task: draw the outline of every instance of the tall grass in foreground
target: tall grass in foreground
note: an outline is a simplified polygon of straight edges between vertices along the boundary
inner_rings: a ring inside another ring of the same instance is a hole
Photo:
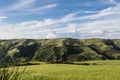
[[[25,70],[25,69],[24,67],[21,71],[21,68],[13,66],[11,67],[4,67],[6,68],[2,67],[4,68],[0,68],[0,80],[21,80],[21,76],[22,77]]]

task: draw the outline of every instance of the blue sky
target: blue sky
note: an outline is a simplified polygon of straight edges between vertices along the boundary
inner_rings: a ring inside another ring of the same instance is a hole
[[[24,38],[42,39],[47,38],[60,38],[64,37],[81,38],[116,38],[120,39],[120,0],[0,0],[0,39],[5,39]]]

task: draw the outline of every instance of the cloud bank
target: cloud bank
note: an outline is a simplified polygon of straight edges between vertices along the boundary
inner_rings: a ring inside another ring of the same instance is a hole
[[[20,23],[3,25],[1,23],[0,28],[0,38],[3,39],[21,38],[32,38],[36,39],[53,38],[70,37],[75,38],[120,38],[120,3],[116,3],[116,1],[114,0],[109,0],[109,2],[115,4],[115,6],[110,7],[102,9],[103,10],[95,11],[83,11],[88,15],[79,16],[81,13],[81,11],[77,11],[63,16],[63,17],[56,19],[51,18],[47,18],[43,20],[37,20],[25,21]],[[49,4],[42,7],[32,8],[26,7],[29,9],[24,9],[24,11],[37,11],[42,9],[46,9],[53,8],[58,6],[58,4]],[[14,9],[19,9],[23,8],[24,5],[33,3],[36,0],[29,0],[24,2],[24,0],[21,0],[19,4],[18,2],[18,5],[13,5],[11,9],[16,10]],[[4,16],[2,16],[0,17],[0,21],[1,21],[6,18],[8,18]]]

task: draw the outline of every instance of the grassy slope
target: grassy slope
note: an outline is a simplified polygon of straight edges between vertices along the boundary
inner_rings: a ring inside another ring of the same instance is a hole
[[[99,39],[79,39],[65,38],[62,38],[58,39],[45,39],[37,40],[27,39],[23,39],[5,40],[1,40],[0,43],[0,58],[6,56],[4,55],[6,52],[7,58],[8,61],[9,57],[11,62],[11,59],[14,59],[14,61],[19,60],[24,62],[25,61],[33,60],[46,61],[60,62],[65,61],[74,61],[91,60],[96,60],[111,59],[109,60],[116,59],[120,59],[120,40]]]
[[[114,60],[116,61],[87,61],[90,63],[96,63],[100,65],[91,65],[87,66],[83,65],[77,65],[61,64],[43,64],[39,65],[27,66],[26,72],[25,73],[23,77],[23,80],[33,80],[33,76],[38,76],[37,79],[38,80],[39,80],[38,78],[38,77],[42,78],[40,80],[119,80],[120,78],[120,65],[120,61]]]

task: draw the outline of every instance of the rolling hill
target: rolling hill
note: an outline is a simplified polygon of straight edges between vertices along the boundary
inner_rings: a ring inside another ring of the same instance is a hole
[[[94,60],[119,60],[120,58],[120,40],[118,39],[96,39],[98,38],[90,39],[81,39],[63,38],[59,38],[57,39],[24,39],[20,39],[4,40],[0,40],[0,60],[1,62],[5,61],[9,62],[14,61],[19,61],[23,62],[28,61],[39,61],[56,62],[73,61],[77,61]]]

